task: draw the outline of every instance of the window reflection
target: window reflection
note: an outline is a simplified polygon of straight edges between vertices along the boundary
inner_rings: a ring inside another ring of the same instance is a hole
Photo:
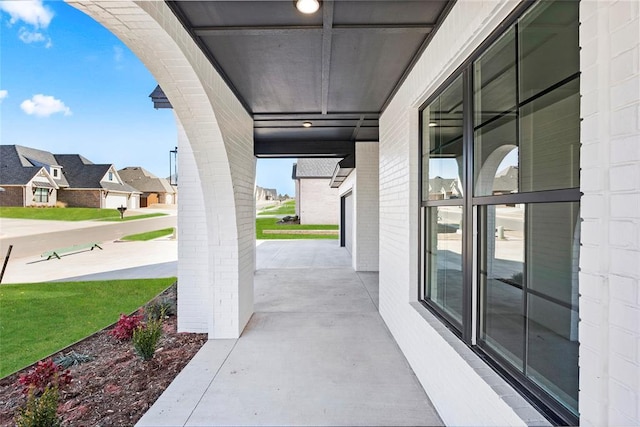
[[[463,142],[463,129],[462,125],[463,113],[462,78],[459,77],[439,96],[422,111],[423,146],[422,160],[423,174],[423,200],[437,200],[462,198]]]
[[[481,340],[530,379],[571,408],[577,407],[578,379],[578,308],[579,204],[575,202],[563,203],[546,203],[509,206],[503,205],[481,207],[481,258],[480,262]]]
[[[427,250],[428,258],[428,278],[427,297],[438,306],[456,322],[462,324],[462,291],[463,287],[462,266],[462,206],[442,206],[428,209],[428,228],[430,237]]]

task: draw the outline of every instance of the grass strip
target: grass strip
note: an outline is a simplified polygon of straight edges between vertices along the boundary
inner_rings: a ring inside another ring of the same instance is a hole
[[[145,218],[149,218],[162,216],[166,216],[169,214],[161,213],[154,213],[138,215],[128,216],[124,216],[124,218],[120,219],[120,215],[118,212],[118,217],[116,218],[106,218],[101,220],[103,221],[122,222],[126,221],[143,219]]]
[[[25,284],[0,284],[0,346],[2,353],[0,360],[0,379],[94,333],[118,320],[120,313],[130,313],[146,303],[176,281],[172,278],[74,282],[56,282]]]
[[[73,221],[94,220],[98,219],[113,218],[119,220],[120,214],[117,210],[113,209],[79,208],[46,208],[24,207],[0,207],[0,217],[6,218],[27,219],[48,220]]]
[[[291,200],[283,203],[282,205],[274,209],[272,208],[266,208],[262,210],[258,213],[258,216],[263,215],[295,215],[295,200]]]
[[[277,234],[278,230],[282,231],[293,230],[338,230],[338,225],[310,225],[288,224],[277,224],[278,218],[256,218],[256,238],[259,239],[337,239],[339,235],[307,234]]]
[[[125,236],[121,238],[121,240],[132,241],[146,241],[169,235],[171,235],[174,231],[174,227],[142,233],[130,235]]]

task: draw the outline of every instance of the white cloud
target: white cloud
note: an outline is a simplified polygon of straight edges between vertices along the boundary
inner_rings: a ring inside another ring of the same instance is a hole
[[[72,114],[71,110],[62,101],[51,96],[41,94],[37,94],[30,99],[23,101],[20,106],[25,113],[29,115],[34,115],[40,117],[47,117],[56,113],[62,113],[67,116]]]
[[[18,32],[18,38],[27,44],[36,43],[44,43],[46,48],[50,48],[53,44],[50,37],[48,37],[44,31],[49,25],[54,15],[53,11],[42,4],[42,0],[37,0],[33,1],[0,1],[0,11],[4,11],[10,15],[10,26],[19,22],[23,23]]]
[[[21,21],[36,28],[47,28],[54,15],[53,11],[43,5],[42,0],[27,1],[21,0],[19,1],[0,1],[0,10],[4,11],[10,15],[10,23],[14,24]]]
[[[114,53],[114,61],[117,62],[122,62],[123,58],[123,48],[119,46],[115,46],[113,47]]]
[[[1,104],[2,100],[8,97],[8,91],[6,90],[0,90],[0,102]]]
[[[44,47],[49,48],[52,46],[52,42],[50,38],[46,36],[42,33],[37,31],[30,31],[26,28],[22,27],[19,31],[18,37],[26,44],[35,43],[40,43],[38,42],[46,43]]]

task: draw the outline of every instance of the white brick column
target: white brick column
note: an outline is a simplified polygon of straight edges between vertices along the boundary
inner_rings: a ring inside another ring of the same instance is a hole
[[[378,271],[379,267],[379,157],[378,149],[380,143],[376,142],[357,142],[355,147],[356,155],[356,169],[354,199],[355,214],[354,219],[355,237],[353,242],[354,248],[354,259],[353,266],[356,271]]]
[[[208,235],[204,207],[204,200],[201,183],[194,155],[185,132],[177,116],[176,121],[178,137],[178,164],[180,201],[178,205],[178,284],[178,330],[207,333],[209,329],[209,320],[212,316],[210,308],[213,300],[213,289],[210,285],[212,279],[209,274],[209,254]]]
[[[640,142],[640,4],[636,1],[582,1],[580,9],[581,81],[581,137],[582,141],[581,160],[582,220],[580,267],[580,324],[579,328],[580,350],[580,402],[581,426],[640,426]]]
[[[206,285],[199,278],[197,283],[180,283],[182,294],[201,302],[188,308],[182,305],[183,311],[178,317],[191,310],[198,312],[203,309],[201,301],[205,301],[208,334],[212,338],[238,338],[253,311],[253,282],[255,241],[254,202],[255,160],[253,153],[253,126],[252,119],[165,3],[160,1],[130,1],[72,0],[71,4],[94,18],[121,39],[138,57],[155,77],[170,101],[190,144],[200,180],[201,206],[196,209],[204,213],[204,217],[191,216],[197,222],[191,225],[205,232],[208,247]],[[184,273],[190,269],[201,273],[202,266],[192,264],[203,257],[179,259],[183,264],[180,270]],[[189,248],[189,243],[185,242],[182,253]],[[202,318],[199,313],[192,318]]]

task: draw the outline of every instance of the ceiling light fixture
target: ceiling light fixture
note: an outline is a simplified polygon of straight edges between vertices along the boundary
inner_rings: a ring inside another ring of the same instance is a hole
[[[296,3],[296,8],[301,12],[307,14],[311,14],[316,12],[319,8],[320,7],[319,0],[297,0]]]
[[[434,122],[431,122],[427,125],[430,127],[434,127],[438,126],[438,124]]]
[[[303,122],[303,127],[308,128],[312,126],[312,122],[308,121],[304,121],[306,122]]]

